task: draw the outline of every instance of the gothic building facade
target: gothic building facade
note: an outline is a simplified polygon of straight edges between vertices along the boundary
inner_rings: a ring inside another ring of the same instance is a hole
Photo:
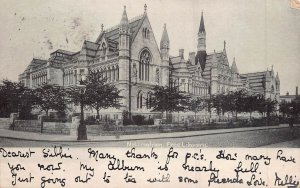
[[[184,58],[184,50],[180,49],[178,55],[174,56],[170,55],[169,52],[171,45],[166,25],[164,27],[160,43],[158,44],[154,36],[153,31],[147,13],[147,8],[145,4],[145,9],[143,14],[132,19],[128,19],[125,7],[119,24],[111,28],[104,30],[102,25],[101,33],[95,41],[84,41],[81,50],[76,52],[72,52],[59,49],[50,54],[50,58],[46,60],[37,59],[33,59],[22,74],[19,75],[19,80],[28,87],[34,88],[44,83],[57,84],[66,87],[78,84],[79,80],[90,72],[102,72],[104,77],[122,91],[121,95],[125,98],[122,101],[124,107],[118,110],[114,109],[103,110],[102,114],[111,115],[110,118],[120,118],[121,112],[125,110],[129,111],[133,114],[143,114],[148,117],[152,116],[151,107],[147,105],[147,101],[151,95],[151,90],[155,85],[168,86],[179,86],[180,90],[186,92],[195,97],[208,97],[213,94],[224,93],[241,88],[245,88],[252,91],[266,94],[272,98],[279,97],[279,76],[274,77],[273,69],[269,71],[245,74],[240,75],[234,58],[231,66],[227,57],[225,40],[223,50],[209,53],[206,50],[206,33],[203,15],[202,12],[198,34],[198,43],[196,52],[190,52],[187,59]]]

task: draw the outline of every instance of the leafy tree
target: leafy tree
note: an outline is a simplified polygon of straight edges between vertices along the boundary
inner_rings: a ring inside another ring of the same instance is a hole
[[[249,116],[251,120],[252,114],[253,112],[257,110],[257,108],[258,96],[256,95],[248,95],[247,97],[246,95],[243,101],[244,101],[243,105],[244,103],[244,111],[250,114],[249,115]]]
[[[86,80],[81,82],[82,87],[78,87],[76,86],[68,88],[67,91],[69,102],[73,103],[76,105],[81,105],[82,111],[84,107],[85,108],[94,108],[97,112],[97,118],[99,118],[99,113],[100,109],[104,109],[112,107],[117,108],[121,107],[120,100],[122,98],[123,98],[120,94],[121,90],[118,90],[115,86],[110,83],[107,83],[105,77],[103,80],[102,75],[102,74],[98,72],[90,72],[90,74],[88,75]]]
[[[124,98],[120,95],[121,90],[117,89],[113,84],[106,82],[107,81],[104,77],[103,79],[102,73],[96,72],[90,72],[90,73],[87,78],[86,89],[86,95],[88,95],[89,101],[88,99],[88,104],[97,111],[97,118],[99,118],[99,113],[100,109],[115,108],[121,108],[120,99]]]
[[[46,113],[46,116],[48,116],[49,109],[50,110],[54,110],[60,112],[61,112],[65,111],[66,107],[65,97],[66,95],[65,90],[61,86],[50,84],[44,84],[42,85],[34,90],[34,91],[36,98],[36,106]]]
[[[153,87],[153,93],[151,97],[151,101],[152,111],[157,111],[163,113],[161,114],[166,113],[166,117],[167,117],[167,113],[184,111],[188,110],[189,106],[189,101],[190,97],[183,92],[179,91],[178,87],[158,86]]]
[[[213,95],[211,98],[212,106],[219,117],[219,121],[220,121],[220,117],[222,113],[224,101],[224,95],[222,94],[216,94],[218,95]]]
[[[189,104],[189,110],[193,111],[195,115],[194,118],[196,121],[196,114],[201,111],[206,107],[206,101],[203,99],[199,97],[192,99]]]
[[[1,85],[0,86],[0,117],[9,117],[11,113],[19,113],[20,118],[24,118],[30,114],[34,104],[34,97],[32,93],[32,90],[24,86],[22,83],[18,82],[13,82],[9,80],[3,80],[3,84]]]

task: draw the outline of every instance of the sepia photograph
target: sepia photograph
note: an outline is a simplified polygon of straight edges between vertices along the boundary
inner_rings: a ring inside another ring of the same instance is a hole
[[[300,98],[299,94],[300,78],[300,2],[296,0],[284,0],[280,1],[262,0],[247,1],[237,0],[224,1],[194,0],[185,1],[175,0],[131,1],[92,0],[84,1],[67,0],[39,1],[35,0],[19,1],[1,0],[0,21],[2,25],[0,29],[0,147],[40,147],[51,146],[82,147],[118,147],[241,148],[300,148]]]

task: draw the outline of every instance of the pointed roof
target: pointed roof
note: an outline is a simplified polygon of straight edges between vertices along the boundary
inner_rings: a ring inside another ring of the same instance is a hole
[[[237,73],[238,73],[238,71],[237,66],[235,61],[235,57],[234,56],[233,62],[231,68],[232,72]]]
[[[203,15],[203,11],[202,11],[200,24],[199,31],[199,33],[205,32],[205,29]]]
[[[169,39],[167,30],[166,25],[167,24],[164,24],[164,28],[161,40],[160,45],[161,48],[164,48],[163,44],[168,43],[169,45]]]
[[[128,25],[128,19],[126,11],[126,6],[124,6],[124,8],[121,20],[120,25]]]
[[[276,78],[276,81],[280,81],[278,72],[277,72],[276,76],[275,80]]]

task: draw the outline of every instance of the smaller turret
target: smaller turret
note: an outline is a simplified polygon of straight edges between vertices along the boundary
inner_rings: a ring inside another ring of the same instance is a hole
[[[231,68],[231,70],[232,72],[237,74],[238,72],[237,66],[236,65],[235,58],[234,56],[233,62]]]
[[[128,57],[129,55],[129,53],[130,31],[129,23],[126,11],[126,6],[124,6],[124,8],[122,16],[120,23],[119,30],[119,49],[120,51],[119,55],[121,56]]]
[[[162,36],[160,43],[160,47],[162,59],[165,60],[169,60],[169,47],[170,43],[167,30],[166,25],[167,24],[164,24],[164,28]]]

